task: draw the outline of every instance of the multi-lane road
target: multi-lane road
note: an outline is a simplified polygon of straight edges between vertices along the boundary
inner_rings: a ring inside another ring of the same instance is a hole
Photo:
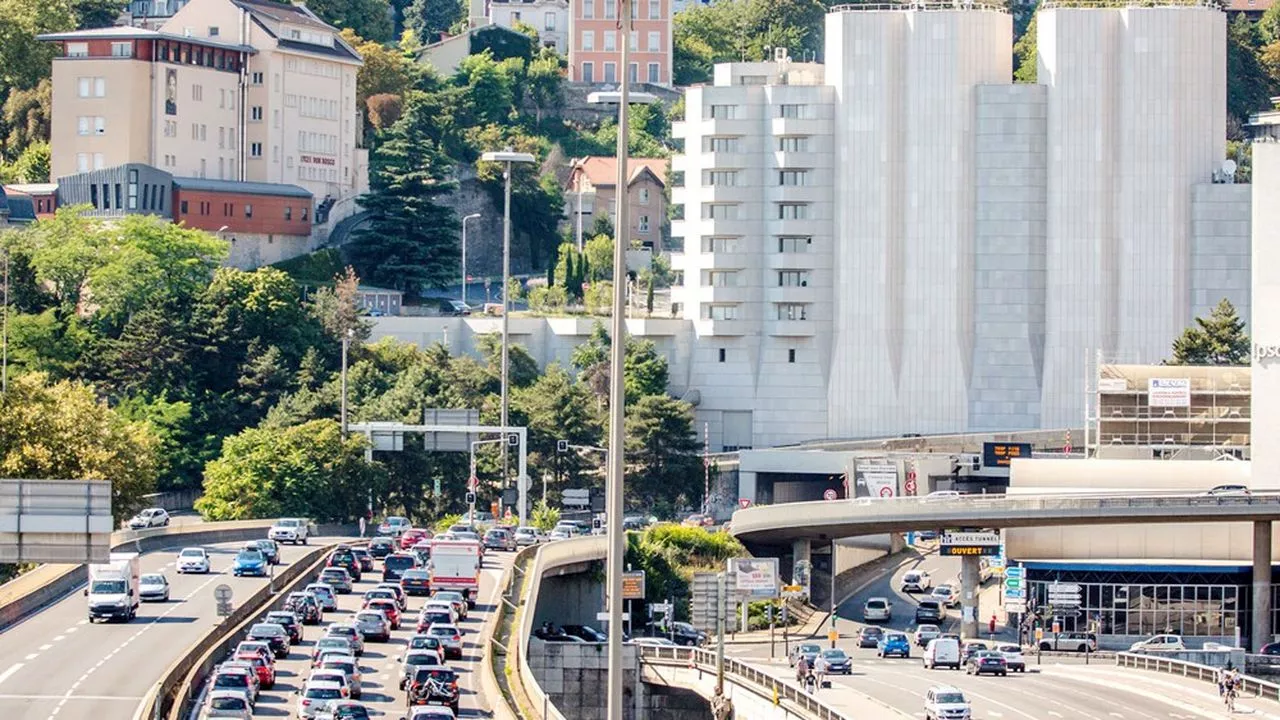
[[[338,595],[339,611],[326,613],[322,626],[305,626],[302,643],[293,647],[289,656],[277,662],[277,681],[274,689],[262,691],[254,713],[255,717],[295,717],[297,709],[297,694],[310,672],[310,656],[316,640],[324,635],[324,626],[334,622],[348,622],[361,606],[363,593],[377,584],[381,577],[381,562],[373,572],[366,572],[351,594]],[[464,630],[462,659],[448,661],[448,666],[458,672],[461,692],[459,717],[486,717],[492,708],[480,690],[478,669],[485,653],[480,644],[481,630],[497,607],[500,579],[514,554],[491,551],[486,554],[480,580],[479,601],[459,627]],[[410,596],[400,630],[394,631],[390,642],[368,642],[359,663],[363,677],[361,700],[375,716],[394,719],[406,716],[405,693],[398,688],[400,665],[398,660],[414,632],[418,613],[427,598]]]
[[[145,554],[141,558],[142,573],[164,572],[172,586],[170,602],[143,603],[135,620],[129,623],[88,623],[86,599],[77,592],[0,635],[0,718],[7,720],[131,720],[148,690],[160,679],[166,669],[217,622],[213,587],[225,583],[234,589],[233,603],[247,597],[267,582],[266,578],[234,578],[229,571],[241,542],[209,546],[214,571],[207,575],[179,575],[173,568],[178,546]],[[314,537],[311,547],[282,546],[283,568],[327,539]]]

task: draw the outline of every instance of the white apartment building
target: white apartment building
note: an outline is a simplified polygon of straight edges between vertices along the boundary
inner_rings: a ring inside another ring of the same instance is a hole
[[[751,427],[771,437],[798,439],[824,436],[826,342],[832,315],[832,217],[834,92],[823,84],[823,66],[784,61],[717,65],[713,85],[687,89],[685,120],[674,125],[673,134],[684,141],[685,153],[672,159],[673,170],[684,177],[673,189],[672,203],[683,206],[683,218],[672,222],[672,236],[683,240],[683,252],[672,255],[672,266],[684,279],[673,291],[672,300],[692,323],[697,341],[696,385],[714,385],[733,401],[724,421],[747,426],[726,431],[732,436],[751,435]]]
[[[488,7],[490,23],[514,29],[517,23],[522,23],[533,27],[538,31],[541,45],[555,49],[562,54],[568,54],[569,8],[569,0],[490,0]]]

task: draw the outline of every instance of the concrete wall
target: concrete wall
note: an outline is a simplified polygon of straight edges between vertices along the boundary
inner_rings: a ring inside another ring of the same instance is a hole
[[[1206,317],[1221,299],[1229,299],[1247,325],[1251,320],[1251,262],[1250,209],[1252,186],[1245,184],[1200,184],[1193,187],[1190,270],[1191,296],[1191,313],[1193,317]]]
[[[572,624],[582,624],[600,627],[600,622],[596,619],[597,613],[604,611],[604,588],[602,568],[597,568],[597,572],[589,572],[543,577],[541,596],[536,606],[535,626],[540,626],[544,622],[551,622],[557,625]]]
[[[1280,143],[1255,143],[1253,147],[1252,264],[1252,279],[1253,307],[1272,309],[1280,307],[1280,205],[1274,201],[1280,194]],[[1261,438],[1275,438],[1280,426],[1280,359],[1268,357],[1255,359],[1251,373],[1252,391],[1252,435]],[[1280,478],[1280,446],[1273,442],[1257,442],[1252,447],[1252,463],[1255,478]],[[1260,311],[1254,318],[1251,331],[1256,357],[1258,348],[1273,348],[1280,344],[1280,315]]]

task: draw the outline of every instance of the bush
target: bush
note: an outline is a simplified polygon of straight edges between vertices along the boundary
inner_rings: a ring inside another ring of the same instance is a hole
[[[561,516],[559,509],[548,506],[545,502],[540,500],[534,507],[531,517],[531,521],[533,526],[547,533],[556,526],[560,520]]]
[[[437,533],[447,532],[451,526],[462,522],[463,518],[462,514],[450,514],[442,517],[435,522],[433,526],[433,531]]]

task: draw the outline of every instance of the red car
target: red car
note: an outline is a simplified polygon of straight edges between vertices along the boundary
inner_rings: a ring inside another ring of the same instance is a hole
[[[418,542],[425,539],[428,540],[433,536],[430,532],[424,529],[412,528],[404,532],[400,537],[400,549],[407,550],[411,548]]]
[[[398,605],[394,600],[374,598],[365,602],[363,609],[381,611],[387,618],[392,630],[400,629],[400,611]]]
[[[235,657],[236,661],[246,662],[252,665],[262,688],[269,689],[274,686],[276,677],[274,665],[257,652],[245,652],[241,653],[237,653]]]

